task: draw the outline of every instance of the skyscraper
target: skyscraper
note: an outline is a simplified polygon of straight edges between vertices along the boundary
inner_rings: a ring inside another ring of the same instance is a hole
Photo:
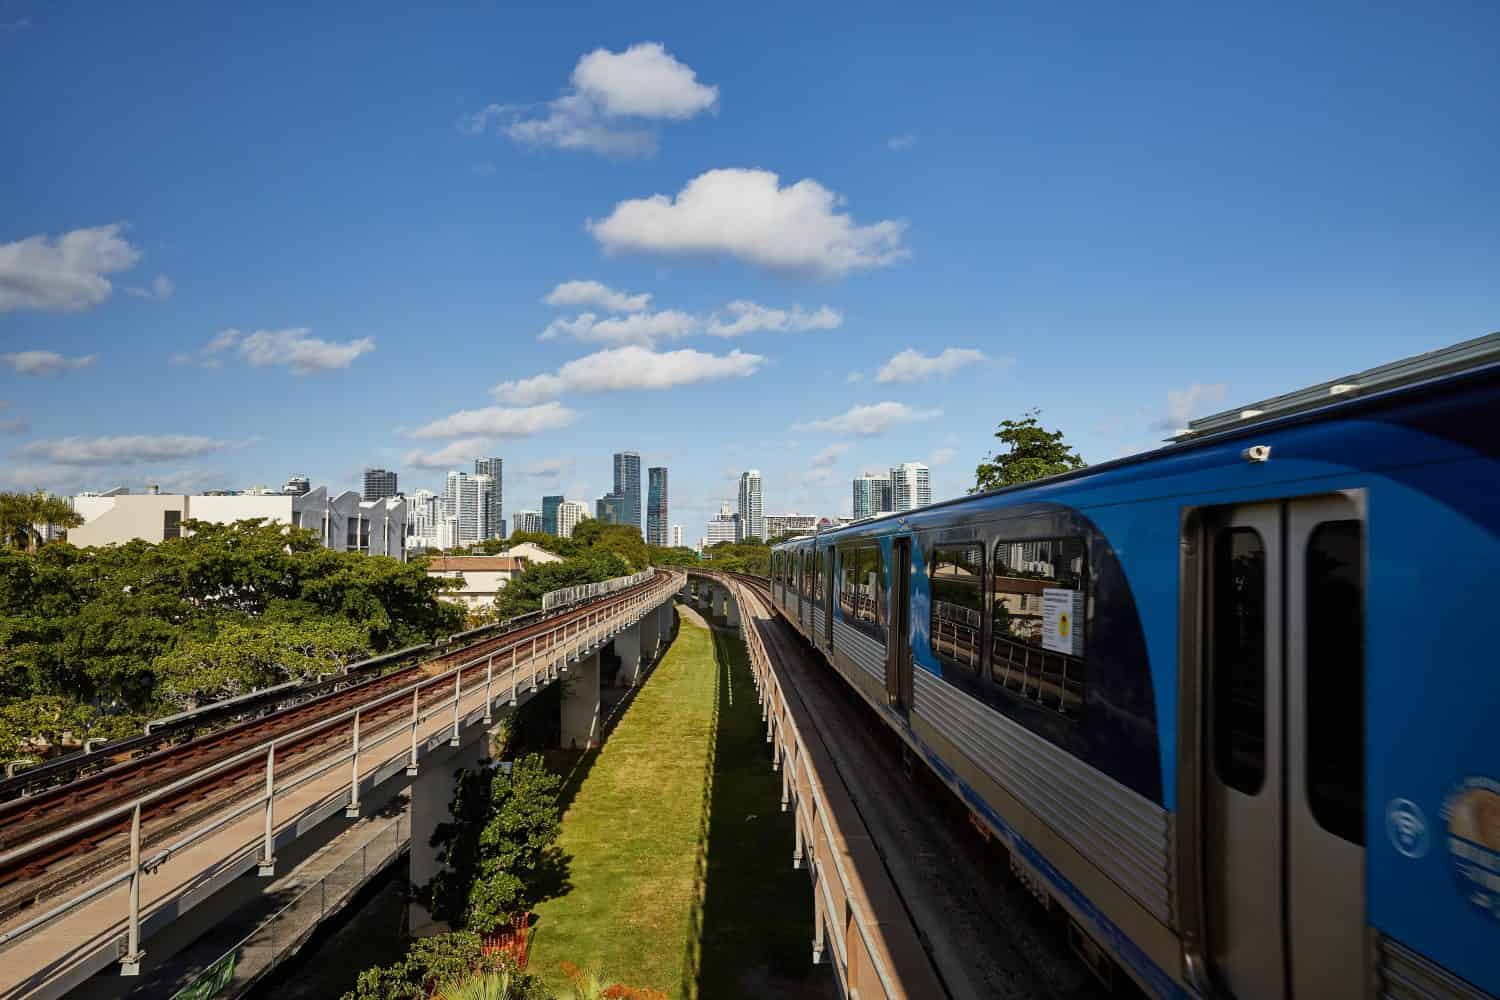
[[[905,463],[890,469],[890,479],[892,494],[892,511],[906,511],[932,504],[929,467],[924,464],[918,463]]]
[[[542,533],[542,518],[539,512],[532,510],[520,510],[515,513],[515,532]]]
[[[683,528],[681,524],[675,524],[671,526],[671,547],[683,547]]]
[[[668,470],[664,467],[653,467],[648,470],[648,500],[646,524],[646,540],[649,544],[663,546],[667,545],[668,517]]]
[[[498,457],[475,459],[474,466],[475,473],[490,476],[494,482],[488,509],[486,538],[494,538],[503,537],[503,460]]]
[[[287,495],[300,496],[304,495],[311,491],[310,479],[304,475],[293,475],[287,479],[282,489],[282,493]]]
[[[583,504],[569,500],[563,500],[558,505],[556,513],[557,529],[556,534],[562,538],[571,538],[574,530],[578,524],[590,518],[587,509]]]
[[[619,494],[609,493],[597,499],[595,517],[605,524],[622,524],[624,500]]]
[[[889,478],[870,475],[863,475],[852,480],[852,517],[857,520],[892,510],[892,484]]]
[[[544,496],[542,500],[542,511],[541,515],[542,523],[541,530],[545,533],[558,536],[558,508],[564,501],[566,497],[559,495]]]
[[[744,537],[740,514],[730,512],[730,503],[726,500],[721,504],[720,513],[708,521],[706,527],[705,544],[709,546],[723,542],[738,542]]]
[[[368,468],[364,469],[362,499],[367,502],[396,496],[398,492],[396,472],[377,468]]]
[[[628,524],[640,531],[642,527],[642,516],[640,462],[639,453],[632,451],[625,451],[613,455],[613,493],[624,498],[624,503],[622,523]]]
[[[761,477],[758,470],[752,469],[741,474],[739,486],[738,513],[741,523],[742,539],[753,537],[763,540],[766,538],[763,510]]]

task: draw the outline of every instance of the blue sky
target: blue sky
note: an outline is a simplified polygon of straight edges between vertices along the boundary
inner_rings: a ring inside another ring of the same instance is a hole
[[[280,483],[291,472],[352,488],[365,464],[398,468],[404,489],[437,486],[450,457],[503,456],[507,514],[556,491],[587,501],[608,489],[611,453],[628,447],[671,469],[674,520],[694,539],[741,468],[763,471],[767,512],[845,513],[852,475],[903,461],[928,461],[939,496],[963,491],[999,420],[1038,406],[1094,462],[1153,445],[1172,423],[1500,328],[1500,79],[1493,62],[1500,12],[1493,4],[1259,6],[1218,12],[1199,5],[809,5],[413,8],[409,5],[138,5],[0,0],[0,401],[0,486],[66,490],[158,481],[174,489]]]

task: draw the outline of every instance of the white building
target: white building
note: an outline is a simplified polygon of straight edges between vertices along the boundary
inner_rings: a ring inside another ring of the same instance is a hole
[[[670,542],[671,547],[682,547],[684,543],[683,540],[683,527],[680,523],[671,525]]]
[[[447,599],[460,603],[473,611],[490,605],[503,587],[528,564],[526,559],[507,554],[494,556],[438,556],[429,561],[426,570],[429,576],[458,580],[461,588],[442,595]]]
[[[492,480],[486,519],[487,531],[483,538],[504,538],[503,501],[503,459],[496,457],[487,458],[475,459],[475,473],[489,476]]]
[[[857,520],[873,516],[892,510],[892,484],[890,478],[866,474],[852,480],[852,519]]]
[[[514,532],[542,533],[542,516],[539,511],[531,510],[522,510],[516,512],[514,516]]]
[[[742,539],[752,537],[764,540],[767,536],[763,510],[761,477],[759,471],[752,469],[741,474],[739,487],[738,512],[742,529]]]
[[[708,521],[703,546],[710,547],[721,542],[737,542],[743,540],[741,516],[737,513],[731,513],[729,501],[723,501],[719,514]]]
[[[565,500],[558,506],[558,537],[570,539],[576,526],[583,521],[592,518],[584,504],[569,500]]]
[[[495,495],[497,487],[495,478],[486,474],[469,474],[459,471],[451,471],[446,475],[441,507],[443,517],[457,517],[456,544],[462,545],[478,542],[494,536],[492,531],[498,531],[498,524],[491,527],[490,518],[497,510]]]
[[[818,527],[818,515],[790,514],[782,515],[767,515],[766,520],[766,538],[773,538],[790,533],[812,534]]]
[[[898,512],[910,510],[932,504],[929,467],[924,464],[918,463],[905,463],[891,468],[890,475],[892,498],[891,509]]]
[[[399,497],[365,502],[356,491],[346,491],[331,499],[323,486],[301,495],[259,494],[188,495],[155,493],[133,494],[117,489],[104,494],[81,494],[70,499],[74,510],[85,520],[81,526],[69,530],[68,539],[77,546],[98,546],[124,543],[138,538],[153,543],[183,536],[183,521],[194,520],[223,524],[252,519],[314,530],[324,546],[336,551],[355,551],[404,559],[406,555],[406,501]]]
[[[420,489],[411,497],[407,498],[408,511],[407,516],[408,548],[439,547],[441,522],[441,498],[430,490]]]
[[[526,542],[512,547],[505,551],[505,555],[523,559],[532,564],[561,562],[564,558],[531,542]]]

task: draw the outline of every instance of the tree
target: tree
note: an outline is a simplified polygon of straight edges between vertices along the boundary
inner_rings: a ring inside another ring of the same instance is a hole
[[[514,763],[509,774],[489,766],[459,772],[450,809],[454,821],[438,825],[431,844],[440,848],[439,860],[447,866],[422,888],[433,916],[457,928],[486,933],[504,926],[534,903],[537,877],[546,853],[560,834],[560,813],[556,799],[561,778],[547,770],[540,755],[531,754]]]
[[[551,591],[582,584],[600,582],[611,578],[630,575],[631,568],[621,556],[613,552],[591,551],[586,554],[552,563],[538,563],[529,565],[507,583],[497,596],[493,604],[495,620],[505,620],[541,609],[543,596]]]
[[[37,526],[52,525],[64,528],[72,528],[83,524],[83,518],[74,511],[67,500],[46,493],[39,489],[30,493],[0,492],[0,544],[16,546],[35,553],[40,539]]]
[[[294,680],[311,680],[321,673],[334,673],[344,665],[367,655],[365,630],[349,622],[332,619],[305,621],[270,621],[263,618],[221,623],[212,635],[188,637],[154,663],[159,694],[174,701],[183,708]]]
[[[1049,431],[1040,424],[1040,409],[1031,409],[1021,420],[1003,420],[994,436],[1006,447],[1002,452],[998,450],[976,467],[976,481],[971,493],[1009,486],[1083,468],[1087,464],[1065,443],[1062,431]]]

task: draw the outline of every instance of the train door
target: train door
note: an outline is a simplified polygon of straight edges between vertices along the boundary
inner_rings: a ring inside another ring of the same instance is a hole
[[[1338,495],[1240,506],[1212,512],[1204,520],[1201,655],[1203,702],[1203,912],[1210,963],[1221,982],[1236,998],[1366,996],[1364,853],[1364,542],[1359,502]]]
[[[834,579],[834,547],[828,546],[823,551],[823,644],[830,649],[834,648],[834,594],[839,585]]]
[[[910,621],[910,586],[911,538],[893,538],[891,573],[891,595],[887,658],[887,686],[888,702],[904,715],[909,714],[912,702],[912,663],[909,627]]]

